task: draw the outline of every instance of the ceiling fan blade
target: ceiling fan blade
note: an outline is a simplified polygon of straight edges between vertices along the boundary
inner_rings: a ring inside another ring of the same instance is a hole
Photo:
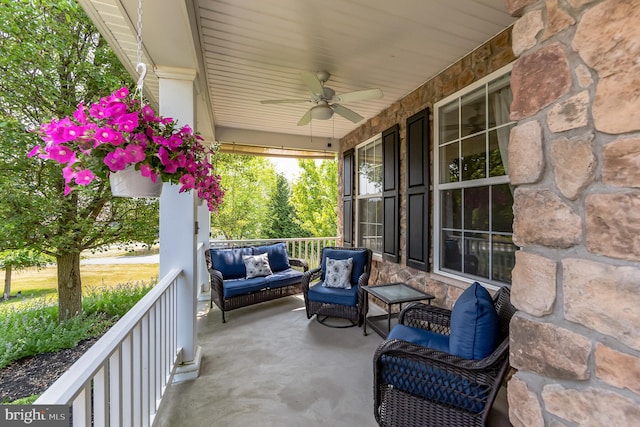
[[[356,123],[364,119],[361,115],[339,104],[333,104],[330,106],[334,112],[351,121],[354,123]]]
[[[352,102],[364,100],[383,98],[383,94],[382,90],[378,88],[375,89],[369,89],[351,92],[346,93],[339,95],[334,96],[331,100],[338,102]]]
[[[308,99],[282,99],[280,100],[261,100],[260,103],[263,104],[276,104],[293,103],[297,103],[312,102]]]
[[[299,126],[303,126],[307,124],[311,121],[311,110],[308,110],[305,114],[299,121],[297,124]]]
[[[303,82],[310,92],[317,95],[323,94],[323,87],[321,82],[315,73],[307,72],[301,72],[301,78]]]

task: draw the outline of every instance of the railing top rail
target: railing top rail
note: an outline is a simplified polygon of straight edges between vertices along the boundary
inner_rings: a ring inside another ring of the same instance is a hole
[[[255,242],[275,243],[280,242],[312,241],[336,240],[338,237],[335,236],[331,237],[316,237],[294,238],[288,238],[264,239],[260,238],[250,239],[220,240],[210,240],[210,245],[238,245],[246,243]]]
[[[95,374],[100,368],[106,359],[111,356],[118,346],[138,323],[154,304],[177,278],[183,271],[179,269],[173,269],[162,278],[154,288],[150,291],[90,348],[80,357],[76,363],[81,366],[85,366],[85,369],[68,370],[33,403],[37,404],[70,404],[82,388]]]

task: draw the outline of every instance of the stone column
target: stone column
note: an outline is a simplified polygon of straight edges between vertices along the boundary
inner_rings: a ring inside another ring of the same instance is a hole
[[[514,426],[567,426],[640,425],[640,250],[640,49],[640,0],[504,0],[508,11],[519,18],[513,29],[513,51],[518,57],[512,72],[513,103],[510,114],[519,124],[512,130],[509,151],[510,179],[516,187],[514,198],[514,242],[523,249],[517,254],[512,285],[512,302],[520,310],[511,322],[510,362],[518,371],[508,384],[509,416]]]
[[[175,382],[198,378],[201,356],[200,347],[196,345],[197,283],[197,236],[196,232],[197,210],[197,198],[192,191],[179,193],[179,185],[165,183],[160,200],[160,277],[166,275],[171,269],[178,268],[183,271],[178,280],[178,329],[177,344],[182,350],[182,363],[174,377]],[[196,74],[195,70],[166,67],[158,67],[155,72],[159,78],[160,114],[177,120],[180,125],[195,123],[195,100],[194,81]]]

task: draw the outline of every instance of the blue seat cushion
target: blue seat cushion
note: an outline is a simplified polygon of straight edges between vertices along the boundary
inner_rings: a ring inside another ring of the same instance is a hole
[[[359,277],[364,273],[367,262],[367,250],[348,250],[324,248],[322,254],[322,259],[321,266],[322,272],[320,280],[325,281],[326,259],[329,258],[336,260],[343,260],[351,258],[353,259],[351,279],[351,285],[354,286],[358,284]]]
[[[358,299],[358,286],[354,286],[350,289],[323,287],[321,281],[309,288],[308,295],[309,300],[316,302],[348,306],[356,306]]]
[[[224,280],[231,279],[244,278],[246,274],[246,271],[242,256],[245,255],[252,255],[252,248],[234,248],[230,249],[210,249],[211,261],[213,268],[221,272]]]
[[[290,268],[266,277],[268,284],[270,288],[275,288],[292,285],[293,284],[300,283],[304,274],[300,271]]]
[[[455,303],[451,312],[449,347],[450,353],[466,359],[481,359],[491,354],[496,348],[499,329],[499,320],[491,296],[487,290],[477,282],[475,282],[463,292]]]
[[[491,387],[486,384],[471,382],[467,379],[446,371],[433,365],[406,358],[401,355],[384,354],[381,358],[381,382],[391,385],[396,389],[421,398],[456,407],[475,413],[479,413],[484,409]]]
[[[392,329],[386,339],[388,340],[395,339],[403,340],[421,346],[430,348],[444,352],[449,353],[449,337],[446,335],[436,333],[429,331],[400,324],[396,324]]]
[[[261,246],[253,248],[253,254],[258,255],[263,253],[267,253],[271,270],[275,273],[290,268],[289,260],[285,243],[278,243],[271,245]]]
[[[253,292],[258,291],[268,286],[267,277],[254,277],[256,278],[247,279],[241,278],[224,280],[223,285],[223,294],[226,299],[234,296],[247,294]]]

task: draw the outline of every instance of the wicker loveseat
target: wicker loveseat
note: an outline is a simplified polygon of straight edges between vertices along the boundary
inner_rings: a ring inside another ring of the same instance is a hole
[[[303,275],[308,269],[308,264],[305,260],[288,257],[285,243],[277,243],[272,245],[258,246],[252,246],[209,250],[207,261],[211,285],[211,299],[210,308],[215,303],[222,312],[222,321],[226,323],[225,312],[238,308],[299,293]],[[265,273],[259,273],[254,278],[247,274],[247,257],[253,257],[266,254],[269,268]]]
[[[379,426],[415,427],[420,426],[485,426],[489,412],[508,370],[509,336],[509,322],[516,310],[510,302],[510,290],[503,286],[493,298],[487,293],[488,302],[472,316],[480,315],[492,303],[494,336],[490,339],[476,335],[478,327],[469,321],[469,315],[475,308],[466,309],[463,318],[463,333],[472,336],[470,347],[454,349],[453,336],[456,321],[452,316],[452,311],[423,304],[408,305],[400,314],[399,323],[393,329],[386,341],[380,344],[374,355],[374,414]],[[462,351],[471,351],[470,355],[462,357],[454,353]],[[476,295],[471,295],[470,300],[477,301]]]

